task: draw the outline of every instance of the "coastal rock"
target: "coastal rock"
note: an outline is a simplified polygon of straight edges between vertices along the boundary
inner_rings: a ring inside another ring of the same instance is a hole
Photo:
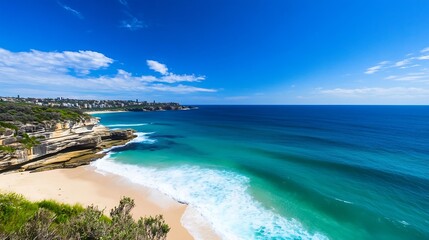
[[[15,137],[9,137],[2,139],[2,140],[1,144],[4,145],[9,145],[13,143],[17,142],[17,138]]]
[[[103,147],[124,144],[134,137],[134,130],[119,130],[111,131],[106,127],[99,125],[99,119],[95,118],[90,118],[79,122],[72,121],[50,122],[26,124],[14,123],[18,130],[6,129],[0,136],[0,145],[14,150],[8,151],[4,149],[0,149],[0,173],[12,170],[45,170],[55,168],[75,167],[87,163],[103,156],[103,154],[97,154]],[[30,138],[37,139],[37,144],[26,148],[22,143],[25,133]],[[22,135],[14,138],[14,134]]]
[[[111,132],[110,135],[110,136],[112,140],[125,140],[133,138],[134,132],[134,131],[130,129],[126,129],[128,130],[116,130]]]

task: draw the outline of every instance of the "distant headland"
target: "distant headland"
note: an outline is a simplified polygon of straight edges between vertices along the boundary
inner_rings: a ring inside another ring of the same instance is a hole
[[[157,111],[180,110],[187,110],[196,109],[196,107],[190,106],[183,106],[178,103],[172,102],[139,101],[138,99],[132,100],[96,100],[74,99],[60,97],[54,98],[30,98],[32,97],[23,98],[18,95],[17,97],[0,97],[0,102],[6,102],[28,104],[32,104],[44,107],[69,108],[74,109],[78,109],[84,112],[88,112],[92,113],[95,112],[118,111]]]

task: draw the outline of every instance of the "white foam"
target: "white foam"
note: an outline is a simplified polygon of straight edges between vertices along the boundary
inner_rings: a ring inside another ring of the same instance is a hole
[[[335,198],[336,200],[341,202],[349,204],[353,204],[353,202],[348,201],[337,198]]]
[[[137,132],[134,134],[138,136],[125,144],[126,145],[132,143],[145,143],[152,144],[156,142],[156,140],[154,139],[150,139],[149,136],[150,135],[154,133],[155,132]]]
[[[132,182],[155,188],[179,201],[188,203],[191,208],[195,210],[191,214],[197,217],[204,218],[223,239],[315,239],[328,239],[319,233],[311,234],[305,229],[300,222],[294,219],[287,219],[272,211],[265,208],[248,193],[249,181],[247,177],[231,172],[197,167],[188,165],[165,169],[158,169],[140,166],[116,163],[112,158],[106,157],[92,163],[98,170],[120,175],[127,178]],[[193,234],[195,239],[203,239],[202,235],[192,229],[194,218],[189,216],[189,212],[182,220],[183,225]]]
[[[213,230],[210,222],[204,217],[195,209],[191,206],[188,206],[185,211],[181,219],[181,223],[188,231],[193,237],[195,239],[217,239],[215,234],[213,233],[214,236],[208,236],[208,233],[212,232]]]
[[[144,126],[149,124],[147,123],[139,123],[135,124],[117,124],[105,125],[108,127],[129,127]]]
[[[114,146],[110,148],[104,149],[97,153],[105,153],[109,152],[113,149],[120,148],[132,143],[143,143],[152,144],[156,142],[156,139],[150,139],[149,136],[150,135],[154,133],[155,132],[137,132],[133,134],[137,135],[137,137],[136,137],[125,144],[123,145]]]

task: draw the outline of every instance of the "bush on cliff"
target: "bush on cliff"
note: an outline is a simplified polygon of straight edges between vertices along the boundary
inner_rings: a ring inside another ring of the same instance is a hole
[[[0,152],[4,152],[10,154],[15,152],[16,150],[14,147],[10,146],[8,146],[0,145]]]
[[[30,137],[27,133],[23,133],[22,135],[22,139],[19,141],[26,149],[30,149],[36,145],[40,144],[40,142],[37,137],[33,136]]]
[[[0,194],[0,239],[8,239],[12,240],[19,239],[41,239],[45,240],[62,239],[129,239],[152,240],[165,240],[170,228],[165,222],[162,216],[140,218],[136,223],[133,219],[130,212],[134,206],[134,200],[126,197],[122,198],[118,206],[113,209],[110,214],[110,218],[106,217],[99,209],[91,205],[85,209],[78,205],[71,206],[66,204],[61,204],[54,201],[31,202],[16,194]]]

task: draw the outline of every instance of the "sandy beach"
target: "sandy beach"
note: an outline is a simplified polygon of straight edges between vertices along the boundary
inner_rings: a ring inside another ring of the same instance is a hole
[[[52,199],[62,202],[72,204],[79,203],[85,206],[93,204],[104,210],[106,216],[110,211],[110,209],[117,205],[122,196],[128,196],[135,200],[136,205],[132,212],[133,216],[137,219],[142,216],[162,214],[171,228],[167,239],[193,239],[189,232],[181,225],[181,219],[188,205],[180,204],[169,197],[156,190],[133,184],[122,178],[115,175],[105,175],[97,172],[90,166],[68,169],[60,169],[42,172],[33,173],[25,172],[4,174],[0,175],[0,192],[13,192],[21,194],[30,200],[35,201],[45,199]],[[204,239],[217,239],[216,236],[208,231],[204,231]]]

